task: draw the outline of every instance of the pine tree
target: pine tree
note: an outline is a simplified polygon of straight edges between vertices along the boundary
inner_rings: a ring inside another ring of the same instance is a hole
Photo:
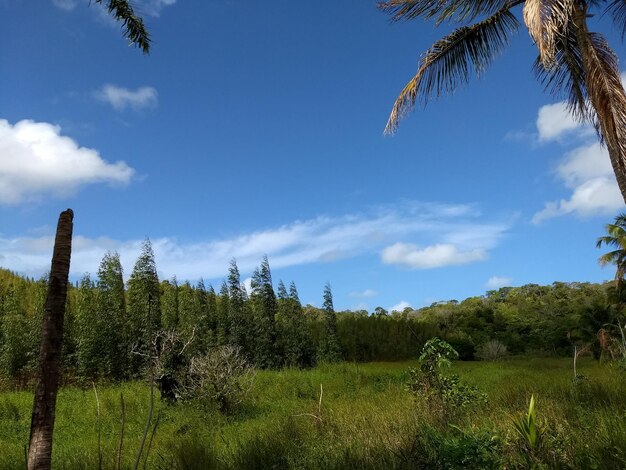
[[[275,318],[277,313],[278,307],[275,293],[273,289],[270,266],[266,255],[262,261],[260,268],[256,269],[253,274],[251,284],[252,290],[251,299],[254,315],[254,359],[257,366],[263,368],[271,368],[277,366],[276,348],[276,331]]]
[[[215,291],[212,285],[209,285],[207,292],[207,303],[206,312],[207,310],[206,321],[208,330],[207,349],[212,347],[216,345],[217,338],[218,320],[217,300],[217,296]]]
[[[229,310],[230,345],[241,348],[242,353],[249,358],[251,354],[250,341],[250,323],[249,315],[246,315],[246,293],[242,286],[239,271],[235,259],[232,259],[230,264],[228,276]]]
[[[95,283],[86,273],[79,283],[76,309],[78,337],[78,346],[77,350],[79,373],[86,378],[93,379],[108,372],[108,365],[105,351],[107,338],[104,331],[105,323],[99,311],[98,306],[99,301]]]
[[[314,364],[315,358],[313,342],[308,330],[296,287],[294,281],[290,285],[290,291],[288,295],[284,285],[281,280],[278,287],[278,318],[280,345],[280,352],[283,363],[289,367],[308,367]]]
[[[220,289],[220,293],[216,303],[216,345],[221,346],[228,344],[230,336],[230,302],[228,286],[224,280]]]
[[[103,258],[99,267],[97,287],[98,293],[97,300],[99,320],[102,326],[100,334],[103,338],[102,342],[105,354],[105,361],[108,367],[107,371],[114,379],[120,379],[126,375],[128,367],[127,361],[130,350],[130,340],[127,333],[128,329],[127,321],[123,271],[118,253],[107,252]]]
[[[130,337],[136,352],[147,354],[149,345],[154,335],[161,327],[160,288],[153,251],[150,241],[146,239],[142,246],[142,250],[129,279],[127,292],[128,298],[128,312]],[[133,373],[139,373],[145,364],[145,357],[134,353],[131,357],[131,368]]]
[[[322,339],[318,356],[319,360],[325,362],[336,362],[341,360],[341,350],[339,344],[337,333],[337,322],[336,315],[334,310],[332,293],[330,284],[328,283],[324,287],[323,302],[323,307],[325,323],[325,334]]]
[[[169,281],[163,281],[161,284],[161,298],[162,320],[162,325],[164,329],[169,330],[177,329],[179,322],[179,286],[175,276]]]
[[[201,278],[194,290],[194,306],[195,318],[194,322],[195,334],[195,338],[189,352],[191,355],[204,353],[208,350],[212,343],[212,332],[209,326],[208,294],[204,282]]]

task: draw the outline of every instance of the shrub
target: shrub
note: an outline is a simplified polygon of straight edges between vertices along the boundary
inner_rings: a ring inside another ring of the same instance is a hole
[[[490,361],[497,361],[503,359],[507,354],[507,347],[502,343],[496,339],[491,339],[481,345],[478,349],[477,353],[477,357],[483,360]]]
[[[237,405],[241,403],[252,389],[256,374],[254,367],[244,358],[239,348],[231,346],[222,346],[209,351],[206,355],[192,358],[188,370],[184,383],[180,388],[180,396],[184,399],[193,399],[215,403],[223,414],[230,414]]]
[[[425,344],[420,357],[420,369],[409,368],[409,380],[407,384],[408,390],[416,396],[422,396],[431,404],[439,407],[445,415],[463,410],[474,404],[481,404],[486,402],[486,395],[478,390],[478,388],[462,383],[456,374],[444,375],[440,369],[451,366],[451,360],[458,357],[458,353],[447,343],[437,338],[433,338]]]

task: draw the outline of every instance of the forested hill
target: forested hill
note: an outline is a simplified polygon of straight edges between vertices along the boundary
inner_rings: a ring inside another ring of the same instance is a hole
[[[512,355],[569,355],[574,344],[592,344],[597,356],[601,352],[597,337],[601,329],[610,329],[617,313],[612,284],[570,283],[556,282],[550,286],[528,285],[491,291],[484,296],[458,301],[439,302],[421,309],[390,313],[378,307],[374,312],[334,312],[330,287],[323,291],[323,309],[300,305],[296,285],[273,284],[267,258],[254,273],[251,293],[243,287],[236,264],[231,263],[228,278],[216,289],[201,282],[195,285],[169,280],[159,282],[151,249],[148,242],[128,280],[124,282],[118,255],[109,253],[103,259],[96,277],[86,276],[69,289],[65,321],[64,362],[66,374],[73,377],[123,379],[140,376],[147,362],[138,351],[146,350],[159,332],[174,332],[180,341],[192,340],[185,354],[198,355],[220,345],[235,345],[249,361],[262,368],[307,367],[323,361],[381,361],[416,358],[425,340],[438,335],[453,345],[463,359],[471,360],[485,355],[486,344]],[[31,376],[37,357],[40,327],[46,290],[46,280],[26,279],[0,268],[0,377],[27,378]]]

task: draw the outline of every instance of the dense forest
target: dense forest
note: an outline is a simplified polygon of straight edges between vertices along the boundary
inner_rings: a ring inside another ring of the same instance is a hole
[[[66,310],[63,359],[66,379],[98,379],[121,380],[139,377],[144,373],[155,344],[162,348],[166,335],[171,344],[185,345],[183,354],[171,361],[184,361],[222,345],[235,346],[247,360],[258,368],[309,367],[321,362],[352,361],[389,361],[415,358],[426,341],[435,335],[445,339],[459,352],[461,359],[470,360],[493,355],[570,355],[575,345],[583,346],[597,357],[613,353],[606,340],[617,332],[619,310],[612,282],[603,284],[556,282],[550,286],[529,285],[503,288],[461,301],[438,302],[420,309],[388,312],[379,307],[371,314],[366,311],[335,312],[330,285],[323,289],[323,308],[301,305],[295,283],[286,285],[280,280],[275,291],[268,260],[264,258],[253,274],[250,293],[242,284],[236,262],[232,261],[226,279],[217,289],[200,281],[195,285],[175,280],[159,281],[151,243],[147,241],[126,283],[117,253],[107,253],[102,260],[96,278],[86,275],[69,290]],[[46,286],[46,279],[35,280],[21,277],[7,270],[0,270],[0,376],[26,382],[33,376],[37,356]]]

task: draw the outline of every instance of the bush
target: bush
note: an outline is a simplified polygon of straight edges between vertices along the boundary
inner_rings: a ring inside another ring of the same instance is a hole
[[[503,359],[507,354],[507,347],[502,343],[496,339],[491,339],[481,345],[478,349],[477,353],[477,357],[483,360],[490,361],[497,361]]]
[[[420,369],[409,368],[409,380],[407,384],[407,389],[416,396],[421,396],[445,414],[454,413],[465,409],[474,404],[482,404],[486,402],[486,395],[478,390],[478,388],[462,383],[456,374],[445,375],[440,371],[444,367],[450,367],[452,359],[458,358],[458,353],[447,343],[437,338],[433,338],[426,343],[420,357]]]
[[[222,413],[229,414],[241,403],[252,389],[256,374],[255,368],[243,356],[239,348],[228,346],[222,346],[209,351],[206,355],[192,358],[188,370],[183,386],[179,389],[181,398],[208,401],[216,404]]]

